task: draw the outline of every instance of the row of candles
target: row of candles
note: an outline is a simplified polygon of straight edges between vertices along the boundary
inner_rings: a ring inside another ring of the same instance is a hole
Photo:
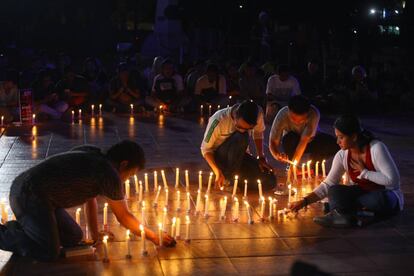
[[[32,125],[35,125],[36,123],[36,114],[32,114]],[[4,125],[4,118],[3,114],[0,118],[0,126],[3,127]]]

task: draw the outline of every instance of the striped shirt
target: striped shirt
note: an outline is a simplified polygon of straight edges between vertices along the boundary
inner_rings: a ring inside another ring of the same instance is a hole
[[[123,200],[124,194],[122,182],[117,172],[110,163],[98,150],[94,151],[88,150],[84,151],[80,148],[75,151],[68,152],[55,155],[49,158],[20,174],[13,182],[10,193],[16,196],[27,196],[33,194],[47,201],[53,206],[57,208],[68,208],[83,204],[88,200],[99,195],[106,197],[112,200]]]

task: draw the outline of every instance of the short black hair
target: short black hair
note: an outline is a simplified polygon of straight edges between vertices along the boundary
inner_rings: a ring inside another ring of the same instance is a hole
[[[169,58],[165,58],[162,62],[161,64],[162,66],[167,65],[174,65],[173,61]]]
[[[296,114],[301,115],[307,113],[310,109],[310,102],[308,98],[302,95],[298,95],[291,97],[289,100],[288,107],[290,111]]]
[[[214,63],[210,63],[207,65],[206,72],[208,71],[212,71],[218,73],[219,69],[217,65]]]
[[[242,119],[251,125],[256,125],[259,114],[259,108],[257,104],[252,101],[248,100],[244,100],[237,108],[236,111],[236,115],[237,117]]]
[[[145,154],[141,146],[137,143],[133,141],[129,140],[124,140],[110,147],[106,153],[106,156],[108,159],[119,167],[119,166],[122,161],[128,161],[128,166],[126,167],[130,169],[135,168],[144,169],[146,160],[145,159]]]

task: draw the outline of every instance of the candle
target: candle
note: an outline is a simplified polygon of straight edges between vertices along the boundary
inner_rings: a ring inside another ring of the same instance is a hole
[[[233,221],[238,221],[239,217],[239,202],[237,196],[235,199],[234,197],[233,213]]]
[[[315,165],[315,178],[318,178],[319,174],[319,161],[317,161]]]
[[[141,250],[141,252],[143,256],[149,255],[148,254],[148,253],[146,249],[146,236],[144,227],[141,223],[139,227],[141,231],[141,238],[142,242],[141,247],[142,245]]]
[[[4,126],[4,116],[1,116],[1,126]]]
[[[71,117],[72,125],[74,123],[75,117],[75,112],[73,109],[71,112]]]
[[[139,197],[138,202],[141,203],[142,203],[143,199],[143,185],[141,181],[139,181],[139,195],[138,199]]]
[[[135,189],[135,193],[138,194],[139,192],[138,179],[136,175],[134,175],[134,181]]]
[[[161,247],[163,243],[163,236],[162,223],[158,223],[158,230],[159,246]]]
[[[273,211],[273,215],[277,214],[276,213],[277,205],[277,201],[278,200],[274,199],[273,198],[272,203],[273,209],[272,207]]]
[[[296,183],[297,179],[297,160],[294,160],[293,165],[293,172],[294,180]]]
[[[107,222],[108,214],[108,203],[106,203],[104,204],[103,213],[103,230],[106,231],[108,230],[108,220]]]
[[[94,109],[95,107],[92,103],[91,108],[91,116],[94,117]]]
[[[248,224],[253,224],[253,221],[251,209],[249,203],[246,201],[244,201],[244,205],[245,204],[248,216]]]
[[[83,209],[84,211],[85,228],[85,240],[87,241],[89,240],[89,236],[88,223],[87,211],[86,207],[87,205],[85,202],[84,207]]]
[[[33,114],[32,117],[32,125],[35,125],[36,121],[36,114]]]
[[[290,206],[291,200],[291,192],[292,186],[290,183],[288,186],[288,208]]]
[[[244,182],[245,186],[244,184],[244,197],[246,200],[247,196],[247,190],[248,186],[248,182],[245,178]]]
[[[219,104],[217,107],[217,110],[220,110],[221,106]]]
[[[153,206],[156,207],[158,206],[158,199],[160,194],[161,188],[161,186],[159,186],[154,200]]]
[[[101,118],[102,114],[102,104],[99,104],[99,115]]]
[[[79,226],[81,225],[80,218],[81,212],[81,208],[77,208],[76,213],[76,222]]]
[[[203,105],[200,105],[200,116],[203,116],[204,115],[203,108],[204,108]]]
[[[176,222],[176,217],[173,217],[171,227],[171,237],[174,237],[175,236]]]
[[[146,224],[145,211],[145,201],[142,202],[141,213],[141,221],[144,226]]]
[[[269,219],[270,221],[273,217],[273,198],[271,197],[268,198],[269,202]]]
[[[196,207],[196,213],[202,212],[201,211],[201,191],[200,188],[197,192]]]
[[[127,253],[126,258],[131,258],[131,251],[130,236],[130,231],[128,228],[126,231],[126,235],[127,249]]]
[[[209,110],[209,118],[211,116],[212,108],[212,107],[210,104],[208,108]]]
[[[130,115],[134,115],[134,105],[132,104],[130,104]]]
[[[125,197],[127,200],[130,199],[130,182],[131,181],[127,180],[125,182]]]
[[[238,180],[238,176],[236,175],[234,179],[234,184],[232,197],[235,197],[237,190]]]
[[[161,170],[161,172],[163,183],[165,190],[168,186],[168,185],[165,174],[164,170]]]
[[[154,191],[157,191],[158,189],[158,178],[157,171],[155,171],[153,172],[154,178]]]
[[[145,190],[145,192],[149,192],[149,186],[148,175],[146,172],[144,175]]]
[[[180,191],[177,191],[176,194],[177,194],[176,199],[177,210],[178,212],[181,208],[180,207]]]
[[[188,170],[185,170],[185,174],[186,188],[186,192],[189,192],[190,191],[189,184],[189,177]]]
[[[191,208],[191,205],[190,194],[191,193],[187,192],[187,212],[190,212]]]
[[[204,216],[207,217],[208,217],[209,213],[208,215],[209,202],[209,198],[208,195],[205,195],[205,209]]]
[[[302,163],[302,167],[300,168],[302,168],[301,172],[302,176],[302,181],[306,180],[305,179],[305,163]]]
[[[265,208],[266,201],[264,197],[261,198],[261,203],[260,216],[262,220],[264,220],[264,216]]]
[[[259,199],[261,199],[263,196],[262,187],[261,180],[257,180],[258,184],[259,195]]]
[[[175,186],[176,190],[178,188],[179,184],[179,169],[177,166],[176,171]]]
[[[177,217],[176,222],[175,238],[178,239],[180,238],[180,232],[181,222],[179,217]]]
[[[292,188],[292,190],[294,194],[294,200],[297,201],[297,195],[298,193],[297,188]]]
[[[108,255],[108,237],[106,234],[103,238],[104,252],[104,257],[103,261],[106,262],[110,261],[109,260]]]
[[[186,230],[185,241],[188,242],[190,241],[190,219],[188,215],[186,217]]]
[[[323,178],[326,178],[326,169],[325,164],[326,160],[323,160],[322,163],[322,174]]]
[[[310,165],[312,162],[312,160],[309,160],[307,163],[307,169],[308,175],[308,179],[311,179],[311,172]]]
[[[168,207],[169,195],[169,189],[167,189],[169,188],[165,189],[165,207]]]
[[[202,190],[202,171],[199,171],[199,190]]]
[[[287,173],[287,183],[290,183],[291,181],[291,172],[290,165],[287,165],[286,169]]]
[[[347,179],[346,172],[342,175],[342,184],[346,184],[347,183]]]
[[[211,171],[210,173],[208,182],[207,193],[208,195],[210,192],[211,186],[213,174]]]
[[[80,108],[78,111],[78,120],[82,120],[82,111]]]
[[[221,219],[225,219],[225,213],[227,205],[227,197],[225,196],[224,198],[220,200],[220,217]]]
[[[166,229],[166,225],[167,215],[168,211],[166,207],[164,207],[163,212],[162,225],[164,232]]]

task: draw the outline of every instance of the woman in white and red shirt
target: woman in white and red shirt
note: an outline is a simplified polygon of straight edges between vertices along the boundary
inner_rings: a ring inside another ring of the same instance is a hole
[[[330,206],[331,212],[324,216],[314,218],[314,222],[324,226],[341,227],[350,226],[355,220],[356,211],[364,209],[372,211],[378,216],[387,216],[392,215],[403,209],[404,200],[400,185],[400,176],[394,161],[385,144],[374,137],[371,132],[362,129],[358,117],[351,115],[344,115],[335,121],[334,125],[337,142],[341,149],[334,158],[331,170],[325,180],[308,196],[292,205],[292,210],[297,211],[307,205],[328,197]],[[339,185],[342,176],[346,172],[350,179],[350,185]]]

